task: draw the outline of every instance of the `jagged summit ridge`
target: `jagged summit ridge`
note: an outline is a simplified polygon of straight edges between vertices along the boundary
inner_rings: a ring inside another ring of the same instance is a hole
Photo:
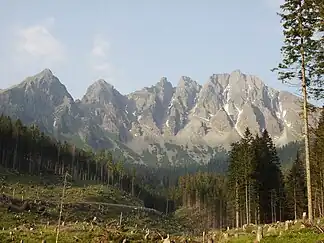
[[[85,102],[96,102],[96,101],[100,103],[111,100],[114,95],[115,92],[119,92],[115,90],[114,86],[108,83],[104,80],[103,79],[99,79],[87,88],[86,92],[82,99]]]
[[[221,146],[226,148],[241,137],[246,127],[256,134],[266,128],[277,144],[281,145],[301,138],[302,124],[299,114],[301,110],[300,99],[289,92],[272,89],[256,76],[245,74],[238,69],[230,73],[211,75],[205,83],[201,84],[187,76],[181,76],[175,88],[166,77],[162,77],[156,84],[131,93],[127,95],[123,95],[110,84],[101,79],[89,86],[82,99],[75,102],[64,86],[59,80],[48,68],[41,72],[27,79],[20,84],[0,93],[0,111],[20,118],[26,122],[35,122],[48,131],[59,131],[79,137],[94,147],[108,147],[115,143],[121,143],[133,151],[140,154],[153,144],[171,144],[188,147],[202,146],[217,147]],[[168,152],[169,160],[173,157]]]

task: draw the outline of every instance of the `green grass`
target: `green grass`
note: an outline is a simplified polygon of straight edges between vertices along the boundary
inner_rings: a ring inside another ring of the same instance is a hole
[[[37,176],[22,176],[2,174],[0,172],[1,192],[18,198],[22,198],[32,200],[43,200],[55,202],[60,201],[63,189],[62,180],[61,178],[54,176],[39,177]],[[76,181],[72,182],[68,182],[64,201],[68,203],[93,202],[114,203],[129,205],[135,205],[142,206],[143,204],[140,200],[132,197],[128,194],[119,190],[119,189],[111,186],[103,185],[99,185],[92,182],[82,181]]]
[[[316,232],[311,229],[294,229],[287,231],[283,231],[283,229],[280,230],[276,232],[278,233],[264,233],[264,236],[260,243],[314,243],[324,239],[324,235]],[[232,236],[228,242],[233,243],[243,243],[252,242],[256,239],[256,235],[254,234],[249,233],[244,235],[240,235],[236,238]],[[282,232],[281,234],[278,232]]]
[[[153,213],[149,213],[130,208],[111,205],[112,204],[119,204],[133,206],[139,208],[143,206],[143,202],[137,199],[113,186],[101,185],[84,181],[69,182],[64,199],[63,212],[63,217],[64,225],[60,233],[60,242],[75,242],[77,238],[79,242],[108,242],[107,239],[113,240],[113,242],[119,242],[120,238],[126,237],[134,240],[130,242],[143,242],[143,237],[145,233],[142,228],[148,228],[153,232],[161,232],[176,233],[188,231],[178,222],[177,218],[170,216],[160,216]],[[0,242],[18,242],[22,239],[26,242],[41,242],[44,238],[48,242],[55,242],[56,228],[59,216],[59,205],[61,198],[63,188],[62,183],[62,178],[54,176],[44,176],[44,177],[25,175],[20,175],[4,171],[0,172],[0,193],[14,197],[17,205],[21,205],[23,200],[28,200],[32,206],[32,210],[19,213],[7,212],[7,205],[0,205]],[[46,214],[42,215],[36,212],[40,205],[46,206]],[[90,224],[94,216],[97,219],[92,230]],[[118,224],[122,212],[122,229]],[[136,233],[129,233],[137,226]],[[156,237],[160,237],[155,233]]]
[[[193,213],[189,221],[187,210],[178,210],[174,216],[160,216],[131,209],[110,205],[115,204],[131,205],[138,207],[143,206],[143,202],[112,186],[98,185],[92,182],[82,181],[69,182],[64,200],[63,215],[64,226],[61,226],[59,242],[119,242],[126,237],[132,242],[144,242],[145,228],[149,228],[152,233],[150,234],[151,240],[146,242],[156,242],[160,237],[156,232],[172,234],[173,239],[178,236],[195,234],[201,236],[202,229],[199,228],[199,218],[195,220]],[[48,242],[55,242],[57,224],[59,212],[59,204],[62,193],[62,178],[51,176],[42,177],[16,174],[0,171],[0,192],[15,197],[20,205],[23,198],[32,203],[32,209],[43,204],[46,208],[46,214],[42,215],[33,210],[20,213],[7,212],[7,205],[0,205],[0,242],[18,242],[22,239],[26,242],[41,242],[44,238]],[[284,231],[282,225],[272,233],[267,232],[267,226],[264,231],[264,237],[261,242],[268,243],[286,243],[316,242],[324,239],[324,235],[319,234],[310,229],[300,229],[301,224],[297,223],[288,231]],[[252,233],[253,229],[249,229],[244,232],[240,232],[239,237],[235,239],[233,231],[229,232],[229,242],[238,243],[253,242],[256,235]],[[119,218],[122,212],[122,227],[118,225]],[[94,217],[98,218],[92,227],[91,222]],[[197,240],[191,242],[202,242],[198,237],[192,237]],[[222,233],[218,232],[221,239]]]
[[[324,240],[324,235],[316,233],[311,230],[307,229],[304,229],[300,230],[296,230],[283,233],[281,236],[269,236],[264,238],[261,242],[264,243],[275,243],[273,242],[280,243],[314,243],[320,240]]]
[[[0,231],[0,242],[19,242],[20,240],[24,240],[24,242],[40,242],[45,239],[47,243],[48,242],[55,242],[56,236],[55,227],[48,227],[46,228],[42,226],[36,226],[36,228],[31,230],[31,229],[24,228],[15,230],[8,230]],[[100,242],[101,229],[97,227],[93,231],[85,230],[82,228],[79,229],[75,227],[71,228],[66,227],[62,227],[62,231],[60,231],[59,238],[59,242],[76,242],[78,239],[78,242]]]

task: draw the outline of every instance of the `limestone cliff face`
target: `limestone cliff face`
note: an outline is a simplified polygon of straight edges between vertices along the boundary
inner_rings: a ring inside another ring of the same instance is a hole
[[[213,74],[204,85],[200,85],[189,77],[182,76],[175,88],[164,76],[153,86],[144,88],[127,95],[122,95],[114,87],[103,80],[98,80],[90,86],[81,100],[74,100],[60,81],[48,68],[34,76],[26,78],[22,83],[5,90],[0,90],[0,112],[22,120],[26,123],[37,123],[41,129],[57,136],[66,135],[80,138],[84,142],[94,147],[106,147],[117,148],[125,152],[130,156],[137,157],[136,161],[143,162],[143,153],[153,154],[159,160],[167,160],[173,163],[180,151],[186,154],[188,159],[194,162],[207,162],[214,152],[207,155],[203,152],[213,151],[215,147],[222,147],[227,148],[229,144],[239,139],[247,126],[255,134],[266,128],[278,146],[301,138],[302,128],[302,122],[300,118],[301,106],[301,99],[288,92],[275,90],[269,87],[257,77],[245,74],[238,70],[228,74]]]

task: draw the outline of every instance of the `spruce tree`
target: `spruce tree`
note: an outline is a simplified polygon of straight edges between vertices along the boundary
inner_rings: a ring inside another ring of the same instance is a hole
[[[311,155],[312,161],[311,165],[313,170],[312,175],[312,182],[314,194],[315,194],[313,199],[314,203],[314,207],[318,209],[315,211],[320,213],[321,218],[324,214],[324,157],[324,109],[322,109],[318,125],[314,132],[314,137],[311,146]]]
[[[249,129],[250,128],[246,128],[244,135],[240,142],[240,146],[241,150],[240,156],[242,161],[242,165],[244,169],[243,173],[245,192],[245,205],[246,223],[250,225],[251,219],[251,198],[253,197],[254,187],[254,180],[252,179],[252,175],[254,171],[255,167],[253,163],[254,162],[253,157],[253,151],[251,146],[252,140],[253,142],[253,137]]]
[[[297,155],[292,167],[289,172],[288,176],[287,177],[287,181],[288,199],[290,203],[290,205],[293,205],[293,208],[290,207],[289,210],[292,211],[294,216],[295,220],[301,217],[302,213],[307,209],[307,204],[306,197],[307,199],[306,190],[306,184],[305,167],[303,164],[299,153],[297,153]]]
[[[317,34],[316,32],[316,36],[318,43],[318,48],[314,51],[316,51],[314,65],[315,65],[314,72],[316,76],[315,79],[316,82],[313,81],[314,85],[311,87],[311,91],[315,99],[323,99],[324,97],[324,77],[323,79],[324,73],[324,0],[309,0],[312,4],[313,8],[312,15],[315,20],[313,24],[315,27]]]
[[[232,205],[235,210],[235,225],[237,229],[239,226],[239,212],[240,203],[239,192],[241,181],[242,176],[241,175],[241,169],[244,167],[239,163],[241,162],[240,155],[240,146],[239,142],[238,142],[231,144],[231,149],[229,155],[229,165],[228,169],[229,187],[230,188],[233,205]]]
[[[308,88],[316,90],[316,86],[321,84],[322,75],[319,75],[320,69],[317,62],[320,48],[320,40],[314,39],[314,35],[318,32],[318,20],[319,22],[317,7],[314,0],[286,0],[284,4],[280,6],[282,12],[278,14],[281,18],[283,28],[284,40],[284,44],[281,50],[283,57],[282,63],[279,64],[274,70],[278,71],[279,79],[285,82],[298,79],[301,81],[301,85],[303,97],[303,111],[304,125],[305,147],[305,157],[307,181],[308,209],[308,217],[311,222],[313,217],[312,203],[311,180],[310,164],[309,145],[308,109]]]
[[[256,198],[257,198],[256,212],[257,222],[266,223],[272,222],[277,220],[281,218],[281,212],[282,198],[281,198],[283,190],[283,177],[279,165],[279,159],[277,155],[276,150],[271,138],[265,129],[260,138],[257,134],[252,144],[254,152],[255,167],[254,176],[256,183],[255,187],[257,192]]]
[[[254,206],[253,200],[255,192],[255,181],[253,177],[255,167],[253,158],[253,154],[252,145],[253,137],[251,133],[248,128],[247,128],[242,139],[236,143],[232,144],[232,148],[229,155],[229,168],[228,172],[229,180],[229,186],[232,190],[233,193],[232,198],[234,202],[235,211],[236,227],[238,227],[239,223],[239,215],[245,215],[245,220],[243,217],[241,220],[242,224],[244,222],[248,225],[251,221],[251,216],[252,212],[251,208]]]

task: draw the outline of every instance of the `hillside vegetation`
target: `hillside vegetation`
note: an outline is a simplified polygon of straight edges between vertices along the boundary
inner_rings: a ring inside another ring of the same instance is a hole
[[[265,224],[300,217],[306,206],[305,197],[304,167],[301,162],[302,153],[297,156],[293,165],[284,175],[281,171],[277,152],[266,130],[261,137],[253,137],[247,128],[244,138],[233,145],[229,155],[229,169],[227,174],[219,175],[210,166],[198,172],[189,169],[181,173],[175,169],[155,171],[145,167],[133,167],[123,163],[121,159],[116,159],[107,151],[86,151],[69,144],[57,142],[38,130],[37,126],[25,127],[19,120],[13,121],[8,117],[0,116],[1,181],[3,221],[0,226],[4,227],[3,237],[9,237],[4,232],[15,232],[16,238],[27,229],[34,229],[24,237],[44,237],[30,233],[37,227],[46,233],[46,238],[55,237],[63,190],[64,178],[67,174],[65,195],[62,204],[62,236],[68,243],[75,237],[81,240],[91,239],[95,240],[101,237],[127,237],[124,235],[133,232],[132,237],[143,239],[149,228],[151,240],[160,239],[168,233],[175,237],[180,234],[188,237],[192,234],[198,236],[203,232],[221,231],[227,228],[241,227],[249,223]],[[238,240],[246,237],[255,238],[254,234],[244,234],[237,238],[229,236],[229,240]],[[317,183],[321,179],[315,175],[313,182],[320,192],[323,188]],[[321,217],[322,205],[318,202],[315,216]],[[320,122],[317,130],[318,134],[324,126],[324,122]],[[316,136],[318,146],[324,137]],[[317,156],[321,155],[318,147],[314,147],[313,151],[318,151]],[[93,233],[84,235],[88,228]],[[262,213],[261,217],[255,216],[255,213]],[[26,201],[31,209],[26,208]],[[266,192],[272,196],[267,198]],[[19,231],[18,227],[26,227]],[[321,197],[313,198],[319,201]],[[112,228],[117,232],[111,233]],[[64,229],[71,229],[68,233]]]
[[[178,219],[171,216],[166,216],[159,212],[145,207],[143,201],[133,197],[128,193],[122,191],[118,188],[108,185],[100,185],[83,181],[68,182],[66,185],[65,195],[62,199],[63,185],[64,187],[62,178],[53,176],[43,177],[23,175],[9,173],[2,168],[0,176],[1,180],[1,189],[2,195],[0,198],[1,205],[0,210],[1,217],[0,228],[3,229],[0,233],[0,238],[1,242],[8,242],[12,238],[16,240],[22,239],[33,242],[45,239],[49,242],[54,242],[60,211],[60,203],[63,202],[60,232],[60,242],[75,242],[77,238],[79,242],[99,242],[105,238],[112,238],[125,237],[133,231],[132,236],[127,238],[138,238],[143,240],[148,228],[152,233],[157,232],[154,237],[160,238],[159,234],[165,235],[165,233],[189,232],[190,229],[183,227]],[[24,208],[23,204],[28,201],[29,208]]]

